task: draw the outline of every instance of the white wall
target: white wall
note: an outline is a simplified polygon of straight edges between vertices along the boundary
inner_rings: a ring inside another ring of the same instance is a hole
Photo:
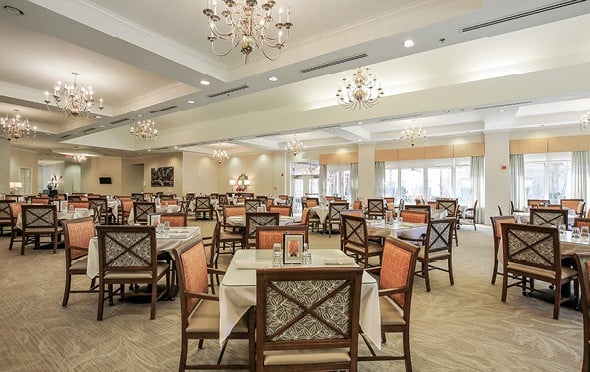
[[[490,134],[489,132],[485,137],[485,147],[486,151],[485,156],[485,220],[480,222],[488,224],[490,216],[498,216],[497,206],[500,205],[503,211],[509,211],[510,190],[509,161],[509,142],[510,136],[508,132]]]

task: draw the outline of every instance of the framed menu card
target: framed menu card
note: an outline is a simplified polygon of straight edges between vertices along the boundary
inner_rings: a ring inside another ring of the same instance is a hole
[[[303,264],[304,234],[287,234],[289,233],[283,235],[283,264]]]

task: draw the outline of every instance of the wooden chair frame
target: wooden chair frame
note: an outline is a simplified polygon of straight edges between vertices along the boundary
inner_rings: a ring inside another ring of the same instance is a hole
[[[256,371],[287,371],[348,370],[357,371],[360,299],[362,276],[362,268],[353,268],[323,268],[267,269],[257,270],[256,340]],[[349,350],[349,360],[313,364],[301,353],[301,362],[294,365],[267,365],[265,358],[265,351],[281,351],[289,354],[304,350],[318,351],[345,348]],[[276,319],[268,309],[270,296],[280,298],[282,303],[288,303],[301,311],[298,315],[285,319],[279,324],[269,324],[267,320]],[[320,327],[326,330],[325,335],[308,335],[303,337],[292,330],[303,325],[314,323],[316,329]],[[321,311],[322,306],[329,306],[336,298],[340,299],[334,313],[338,313],[345,324],[337,324],[335,318],[324,317]],[[312,289],[321,286],[327,290],[322,293],[318,288],[315,297],[301,296],[299,288]]]
[[[53,246],[53,254],[57,253],[57,247],[60,235],[62,230],[57,219],[57,206],[52,204],[44,205],[35,205],[23,204],[21,206],[22,224],[21,255],[25,255],[25,246],[31,242],[30,238],[33,238],[36,247],[40,246],[40,237],[46,236],[51,238]]]
[[[246,248],[250,248],[253,244],[251,244],[251,239],[255,245],[256,231],[259,226],[279,226],[279,213],[261,212],[255,212],[251,213],[246,213],[246,225],[244,233],[242,247]]]
[[[561,224],[568,226],[568,213],[567,209],[536,208],[531,208],[529,213],[530,215],[529,223],[533,225],[550,226],[556,227]]]
[[[376,218],[378,217],[385,218],[385,206],[384,199],[380,198],[376,198],[374,199],[367,199],[367,218]]]
[[[156,206],[154,202],[134,202],[133,205],[134,218],[134,222],[144,225],[147,225],[148,221],[149,215],[156,212]]]
[[[430,283],[429,271],[434,270],[440,270],[448,273],[451,286],[454,285],[454,279],[452,265],[452,241],[454,226],[457,220],[451,217],[437,220],[430,220],[428,224],[425,243],[418,254],[417,260],[421,263],[421,270],[416,272],[416,276],[424,278],[427,292],[431,292]],[[447,269],[430,264],[442,260],[447,260]]]
[[[474,228],[474,230],[478,230],[476,225],[477,221],[477,208],[478,200],[476,200],[473,206],[474,207],[466,208],[465,210],[463,216],[462,214],[462,219],[463,221],[468,220],[466,221],[471,221]],[[501,213],[501,208],[500,211]]]
[[[12,230],[12,224],[13,226],[12,220],[11,209],[10,204],[15,202],[13,201],[15,200],[0,200],[0,235],[4,235],[4,227],[9,226]]]
[[[581,294],[581,300],[583,324],[583,345],[582,368],[581,370],[585,372],[590,370],[590,293],[590,279],[588,269],[589,264],[590,266],[590,253],[576,253],[574,256],[579,279]]]
[[[361,262],[366,269],[369,265],[369,258],[378,256],[380,264],[384,246],[369,242],[368,237],[366,219],[363,217],[342,213],[341,216],[341,250],[346,254],[355,258],[357,263]]]
[[[507,216],[502,216],[490,217],[492,228],[492,234],[494,246],[494,261],[492,275],[491,284],[495,284],[497,275],[504,275],[502,271],[499,270],[499,260],[498,256],[500,249],[502,238],[502,224],[507,223],[517,223],[517,222],[514,216],[509,215]]]
[[[348,209],[348,203],[344,201],[333,201],[329,203],[329,209],[328,214],[324,223],[325,228],[328,230],[329,238],[332,234],[332,227],[334,224],[340,226],[341,220],[341,212]]]
[[[213,216],[212,217],[212,212],[213,210],[210,197],[204,197],[199,196],[195,197],[195,210],[194,208],[195,216],[195,220],[197,220],[199,216],[199,214],[201,214],[203,219],[207,219],[207,213],[209,216],[209,220],[212,220]]]

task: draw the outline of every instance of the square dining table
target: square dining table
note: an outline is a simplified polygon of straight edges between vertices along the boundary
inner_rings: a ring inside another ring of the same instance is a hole
[[[224,342],[240,319],[251,307],[256,305],[256,269],[272,267],[272,250],[253,250],[240,250],[236,252],[221,283],[219,294],[220,318],[220,333],[219,337],[220,345]],[[381,349],[381,320],[378,289],[378,284],[375,278],[365,271],[362,278],[360,315],[359,320],[362,331],[377,347]],[[357,266],[353,258],[347,256],[339,249],[310,249],[312,257],[312,266],[317,267],[337,265],[342,266]],[[299,264],[293,267],[301,267]]]

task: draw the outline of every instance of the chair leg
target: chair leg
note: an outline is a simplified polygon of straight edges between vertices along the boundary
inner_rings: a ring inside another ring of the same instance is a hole
[[[71,275],[68,270],[66,276],[66,280],[65,285],[64,294],[62,302],[62,306],[67,306],[69,298],[69,296],[71,285]]]
[[[411,372],[412,371],[412,367],[410,349],[410,342],[408,325],[406,325],[406,327],[403,333],[403,344],[404,358],[406,370],[407,372]]]
[[[187,355],[188,345],[188,340],[183,334],[181,344],[181,351],[179,367],[179,372],[184,372],[186,368]]]
[[[102,321],[103,317],[104,303],[104,285],[102,281],[103,280],[99,280],[99,293],[98,306],[97,317],[97,321]]]
[[[23,232],[23,234],[21,242],[21,255],[25,255],[26,236]]]
[[[58,233],[56,233],[52,236],[53,248],[53,254],[56,254],[57,252],[58,237]]]
[[[506,302],[507,292],[507,284],[508,276],[506,272],[504,271],[503,275],[502,286],[502,291],[501,300],[502,302]]]
[[[497,275],[498,273],[498,264],[499,262],[498,257],[498,253],[499,249],[497,241],[495,241],[494,244],[495,245],[494,250],[494,263],[492,277],[491,284],[495,284]]]
[[[151,299],[150,316],[150,320],[151,320],[155,319],[156,313],[157,292],[157,282],[153,283],[152,282],[151,295]]]
[[[452,256],[449,256],[448,261],[448,269],[450,282],[451,286],[454,285],[454,279],[452,265]]]
[[[428,263],[424,263],[423,261],[422,266],[422,271],[425,281],[426,288],[427,292],[429,292],[431,291],[429,278],[429,270]]]
[[[554,292],[555,296],[554,300],[554,304],[553,319],[557,319],[559,318],[559,314],[561,302],[561,287],[560,283],[556,283],[555,286]]]
[[[11,233],[11,237],[9,245],[9,250],[12,250],[14,242],[14,241],[16,238],[16,233],[17,235],[16,229],[13,228],[13,231]]]

